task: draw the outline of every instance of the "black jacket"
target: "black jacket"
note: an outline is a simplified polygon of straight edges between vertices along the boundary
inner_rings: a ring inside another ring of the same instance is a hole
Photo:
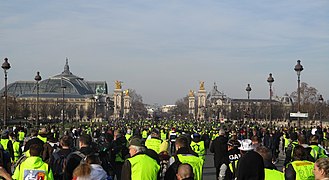
[[[242,156],[239,160],[238,165],[237,178],[240,180],[264,180],[265,176],[264,168],[264,164],[262,156],[256,152],[252,151],[249,151],[245,153],[247,154],[242,155]]]
[[[228,140],[227,138],[223,136],[220,136],[213,140],[213,141],[211,145],[210,150],[213,154],[214,152],[214,163],[215,167],[218,167],[224,163],[228,157],[228,149],[227,144]]]
[[[73,172],[75,168],[79,165],[82,159],[83,158],[76,154],[70,154],[67,160],[67,165],[65,171],[65,176],[67,180],[71,180],[73,177]],[[96,152],[90,147],[82,147],[79,151],[86,156],[89,155],[93,154]]]

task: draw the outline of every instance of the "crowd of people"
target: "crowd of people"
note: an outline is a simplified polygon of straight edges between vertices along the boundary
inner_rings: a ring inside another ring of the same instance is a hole
[[[73,180],[130,180],[151,180],[155,179],[172,180],[188,179],[201,180],[203,176],[205,157],[208,151],[213,152],[216,175],[212,178],[217,180],[282,179],[329,179],[329,168],[328,147],[329,135],[325,127],[300,128],[263,125],[256,122],[231,122],[221,123],[214,121],[178,120],[161,120],[157,121],[145,120],[116,120],[104,125],[86,125],[72,126],[63,133],[58,126],[45,126],[38,129],[28,129],[21,126],[7,128],[2,130],[0,144],[0,177],[7,180],[13,179],[20,180]],[[278,169],[276,165],[279,160],[279,152],[285,156],[283,169]]]

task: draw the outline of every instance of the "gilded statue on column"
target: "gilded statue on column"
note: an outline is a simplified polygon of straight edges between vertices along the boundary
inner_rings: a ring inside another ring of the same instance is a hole
[[[204,81],[200,81],[200,86],[199,90],[205,90],[204,85]]]
[[[128,89],[124,91],[125,96],[129,96],[129,89]]]
[[[194,92],[195,91],[191,90],[189,92],[189,97],[194,97]]]
[[[122,82],[117,80],[115,82],[115,89],[121,89],[122,87]]]

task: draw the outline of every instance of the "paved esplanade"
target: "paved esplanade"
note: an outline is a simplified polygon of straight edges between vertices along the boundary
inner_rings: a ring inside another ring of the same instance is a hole
[[[216,170],[214,166],[214,164],[213,153],[210,153],[210,152],[208,149],[207,154],[205,158],[205,162],[203,168],[203,180],[212,180],[216,179]]]

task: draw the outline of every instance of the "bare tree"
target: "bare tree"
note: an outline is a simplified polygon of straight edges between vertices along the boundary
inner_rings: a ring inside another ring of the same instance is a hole
[[[171,113],[177,117],[182,118],[188,117],[188,96],[185,97],[176,101],[175,106],[176,104],[176,108],[173,109]]]
[[[307,112],[309,113],[309,117],[315,118],[315,116],[317,112],[317,108],[316,104],[318,103],[318,90],[315,88],[308,85],[307,83],[303,82],[302,81],[300,88],[300,108],[301,112]],[[295,111],[297,111],[298,101],[298,92],[297,90],[291,93],[291,97],[294,101]]]

